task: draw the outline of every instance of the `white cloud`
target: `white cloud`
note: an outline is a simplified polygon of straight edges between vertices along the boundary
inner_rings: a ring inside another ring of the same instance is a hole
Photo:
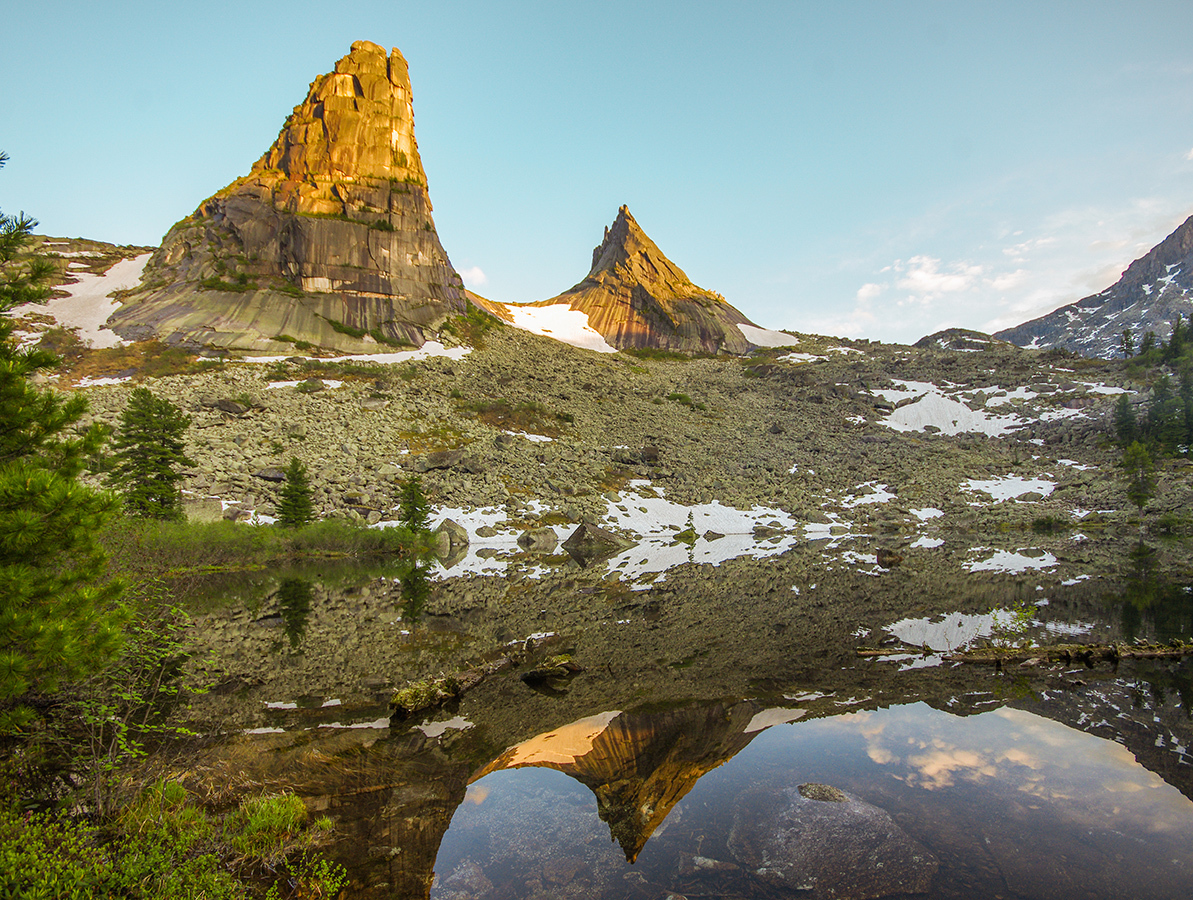
[[[963,262],[951,264],[946,271],[941,271],[941,260],[925,255],[918,255],[910,258],[905,265],[896,262],[895,269],[903,274],[896,282],[896,287],[913,293],[908,299],[913,302],[928,303],[944,294],[970,290],[983,272],[983,267]]]
[[[482,286],[487,282],[487,278],[482,269],[478,266],[472,266],[467,268],[457,269],[458,273],[468,287],[478,287]]]
[[[987,279],[986,283],[995,290],[1001,292],[1013,289],[1024,283],[1028,278],[1030,273],[1024,269],[1018,269],[1012,272],[999,274],[991,278]]]
[[[1193,161],[1193,149],[1189,149],[1191,150],[1185,155],[1185,159],[1191,161]]]
[[[868,301],[878,296],[887,286],[875,283],[867,283],[857,290],[856,298],[859,302]]]

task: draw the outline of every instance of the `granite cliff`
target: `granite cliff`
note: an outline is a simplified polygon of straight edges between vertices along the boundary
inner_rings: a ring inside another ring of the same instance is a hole
[[[422,344],[448,317],[467,309],[463,286],[436,234],[425,174],[415,141],[410,81],[406,61],[395,47],[388,56],[380,46],[359,40],[333,70],[312,82],[306,99],[288,117],[277,139],[247,174],[202,203],[197,210],[172,228],[147,266],[143,283],[111,319],[110,326],[127,339],[155,337],[178,344],[279,351],[294,342],[358,353]]]
[[[1169,335],[1172,320],[1179,314],[1188,317],[1193,311],[1193,219],[1192,215],[1163,241],[1129,266],[1115,284],[1100,292],[1058,309],[1049,314],[997,333],[995,337],[1023,346],[1038,348],[1063,347],[1089,356],[1111,358],[1121,354],[1122,332],[1129,327],[1137,342],[1147,331],[1154,331],[1161,340]]]
[[[683,352],[744,353],[751,345],[737,326],[754,324],[720,295],[697,286],[659,248],[640,227],[625,205],[620,208],[612,227],[606,228],[603,241],[593,252],[592,267],[584,280],[557,296],[530,306],[566,305],[587,315],[589,325],[603,336],[606,342],[617,349],[653,348]]]

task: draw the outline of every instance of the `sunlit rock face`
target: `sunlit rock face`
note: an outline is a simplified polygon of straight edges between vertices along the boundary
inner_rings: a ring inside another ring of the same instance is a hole
[[[1136,347],[1147,331],[1153,331],[1161,341],[1169,336],[1172,323],[1178,315],[1188,319],[1193,313],[1193,219],[1192,215],[1163,241],[1129,266],[1115,284],[1098,293],[1062,307],[1044,316],[996,333],[995,337],[1022,346],[1037,348],[1063,347],[1092,357],[1113,358],[1122,354],[1122,334],[1125,329],[1131,330]]]
[[[111,319],[112,328],[127,338],[160,337],[168,342],[283,351],[291,342],[275,340],[279,335],[349,352],[386,351],[397,345],[420,345],[446,318],[467,308],[463,286],[440,242],[433,222],[426,178],[415,139],[410,81],[406,61],[396,47],[389,55],[377,44],[359,41],[333,70],[312,82],[307,97],[289,116],[275,142],[250,170],[172,228],[148,264],[143,284]]]
[[[478,774],[477,778],[496,770],[536,765],[562,771],[588,787],[597,798],[598,812],[630,862],[634,862],[652,834],[662,824],[675,805],[694,787],[701,777],[737,754],[760,732],[749,727],[760,707],[750,701],[728,706],[723,704],[697,705],[654,712],[608,713],[582,720],[544,734],[511,748]]]
[[[587,277],[568,291],[533,306],[565,304],[588,315],[588,324],[615,348],[654,348],[682,352],[743,353],[751,346],[736,325],[753,323],[718,294],[696,286],[680,268],[670,261],[641,228],[626,207],[622,206],[611,228],[607,228],[602,243],[594,250],[592,267]]]

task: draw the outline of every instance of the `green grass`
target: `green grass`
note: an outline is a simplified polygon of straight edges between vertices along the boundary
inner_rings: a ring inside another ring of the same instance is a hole
[[[715,354],[704,352],[687,353],[651,347],[642,348],[625,348],[619,352],[638,359],[651,360],[690,361],[695,359],[710,358],[715,358]]]
[[[215,276],[203,279],[198,283],[203,290],[209,290],[240,293],[259,290],[259,285],[255,282],[250,280],[246,274],[240,273],[234,282],[224,281]]]
[[[411,557],[421,550],[414,536],[405,528],[372,529],[342,520],[328,519],[295,530],[272,526],[251,526],[223,521],[206,523],[167,522],[124,517],[111,521],[98,536],[109,555],[111,573],[139,580],[154,578],[263,568],[307,559],[332,558],[370,559],[381,557]]]
[[[553,437],[558,435],[558,423],[566,422],[565,416],[553,415],[544,405],[530,401],[513,404],[503,398],[469,401],[461,404],[461,408],[474,414],[478,420],[492,427],[508,430],[531,431]]]
[[[702,410],[708,409],[705,403],[693,401],[689,395],[679,392],[671,392],[666,399],[687,407]]]
[[[97,377],[131,375],[135,378],[157,378],[181,374],[188,375],[218,371],[225,365],[222,361],[200,361],[194,353],[156,341],[141,341],[124,346],[83,351],[78,357],[64,366],[73,380],[88,376]]]
[[[488,332],[505,324],[498,318],[486,312],[469,301],[464,314],[451,317],[442,325],[442,331],[453,335],[470,345],[478,349],[483,349],[485,345],[485,337]]]

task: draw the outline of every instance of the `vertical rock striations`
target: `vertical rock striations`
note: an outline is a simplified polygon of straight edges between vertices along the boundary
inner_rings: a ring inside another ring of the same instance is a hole
[[[406,60],[396,48],[387,56],[381,46],[360,40],[333,70],[312,82],[307,97],[289,116],[275,142],[248,173],[203,203],[193,214],[172,228],[149,263],[143,284],[111,319],[112,327],[127,338],[159,337],[170,342],[247,349],[283,349],[279,336],[351,352],[383,351],[399,345],[420,345],[447,317],[466,310],[464,289],[435,232],[426,178],[415,140],[410,82]]]
[[[678,266],[671,262],[639,226],[625,205],[621,207],[611,228],[607,228],[603,242],[594,250],[592,268],[585,279],[557,297],[531,305],[546,306],[565,304],[586,314],[591,327],[601,334],[615,348],[655,348],[682,352],[743,353],[751,346],[737,325],[753,323],[718,294],[696,286]]]

